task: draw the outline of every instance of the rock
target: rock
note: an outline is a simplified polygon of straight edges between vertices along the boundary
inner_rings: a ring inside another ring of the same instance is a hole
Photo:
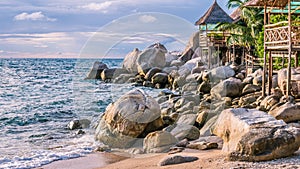
[[[113,69],[104,69],[101,74],[101,79],[104,81],[110,80],[114,78],[115,77],[117,77],[117,75],[115,75],[115,73],[117,69],[115,68],[111,68]]]
[[[275,109],[270,111],[269,114],[273,116],[274,117],[279,120],[280,119],[286,122],[287,123],[291,122],[295,122],[300,121],[300,105],[295,104],[291,103],[285,103],[285,104]]]
[[[192,57],[194,54],[194,50],[191,48],[183,52],[182,56],[179,57],[179,60],[185,63],[186,62],[192,59]]]
[[[257,92],[255,93],[251,93],[246,95],[242,97],[240,97],[238,104],[240,106],[249,106],[251,104],[255,103],[260,96],[261,98],[262,93],[261,95],[261,92]],[[257,107],[256,105],[255,107]]]
[[[140,49],[135,48],[134,50],[125,56],[122,67],[128,71],[128,72],[132,73],[136,73],[138,72],[137,67],[137,59],[139,55],[142,52],[138,50]]]
[[[154,67],[158,67],[160,68],[164,67],[166,63],[165,58],[165,52],[159,48],[149,48],[140,53],[137,59],[137,68],[139,73],[145,75],[148,70]]]
[[[244,84],[253,84],[253,79],[255,79],[251,76],[247,76],[243,81]]]
[[[175,146],[180,147],[186,147],[189,143],[188,139],[184,139],[182,140],[175,145]]]
[[[211,89],[211,95],[218,98],[225,97],[230,97],[234,98],[240,96],[241,94],[242,89],[243,85],[241,81],[241,80],[234,78],[230,78],[223,81],[222,81]]]
[[[96,139],[112,147],[121,148],[125,148],[130,146],[133,144],[137,137],[144,137],[149,133],[156,130],[161,128],[163,126],[163,122],[160,116],[161,111],[160,110],[159,105],[155,100],[140,89],[136,89],[129,92],[122,96],[114,103],[110,104],[107,108],[96,129]]]
[[[211,90],[211,84],[209,82],[205,81],[204,81],[198,86],[198,90],[197,91],[202,94],[209,94]]]
[[[215,126],[215,122],[217,121],[218,117],[219,116],[215,116],[211,118],[210,118],[200,130],[200,137],[205,137],[214,135],[212,133],[212,131]]]
[[[196,94],[198,83],[194,82],[192,82],[185,84],[182,88],[182,92],[181,90],[182,93],[189,92],[194,92],[192,93]]]
[[[162,71],[162,69],[157,67],[153,67],[155,68],[151,68],[146,74],[144,78],[145,78],[145,80],[151,81],[152,77],[157,73],[163,72]]]
[[[113,83],[120,84],[128,83],[130,81],[128,80],[135,77],[135,75],[133,74],[120,74],[119,76],[113,79]]]
[[[272,95],[265,97],[261,102],[260,106],[260,110],[267,111],[269,111],[272,107],[278,103],[280,98],[278,96],[274,95]]]
[[[174,67],[179,67],[183,65],[184,63],[182,61],[178,60],[173,60],[170,65],[171,67],[176,66]]]
[[[166,50],[165,46],[160,43],[155,43],[147,47],[147,49],[158,49],[164,53],[168,53],[167,48]]]
[[[270,115],[260,111],[256,110],[252,110],[240,108],[238,109],[228,109],[223,111],[219,116],[218,120],[216,121],[213,133],[218,136],[222,138],[224,142],[222,151],[228,153],[229,160],[252,161],[261,161],[272,160],[278,158],[286,157],[291,155],[299,149],[300,143],[300,129],[292,128],[287,126],[283,121],[279,121]]]
[[[91,123],[90,120],[86,119],[82,119],[80,120],[73,120],[70,122],[69,123],[67,126],[70,130],[80,129],[84,128],[88,128],[89,127]]]
[[[246,95],[247,94],[256,92],[261,90],[262,89],[261,86],[257,86],[252,84],[248,84],[243,88],[242,93],[242,95]]]
[[[218,148],[218,144],[216,143],[203,142],[199,142],[197,143],[189,143],[191,144],[187,145],[187,148],[201,150],[217,149]]]
[[[183,124],[194,125],[196,120],[197,116],[196,114],[184,114],[186,115],[181,115],[176,123],[179,124]]]
[[[171,66],[173,67],[164,67],[162,71],[168,74],[169,74],[173,71],[177,71],[179,69],[175,66]]]
[[[167,152],[170,148],[171,147],[177,143],[178,141],[172,134],[166,131],[157,131],[149,134],[148,134],[144,140],[143,148],[146,153],[160,153]]]
[[[80,129],[80,131],[79,129],[76,133],[76,135],[81,135],[85,134],[85,131],[84,131]]]
[[[198,31],[194,33],[190,38],[185,50],[186,51],[190,49],[192,49],[193,51],[197,51],[196,50],[199,46],[199,39],[200,41],[199,36],[199,31]]]
[[[179,140],[181,140],[185,139],[185,138],[189,140],[193,140],[198,139],[200,134],[199,129],[194,126],[186,124],[176,124],[172,127],[175,127],[169,132],[173,135]]]
[[[205,111],[200,112],[196,119],[197,125],[199,128],[202,128],[204,125],[207,119],[208,115],[208,111],[203,110]]]
[[[106,64],[102,62],[97,61],[95,62],[94,62],[93,66],[87,76],[86,79],[101,79],[101,73],[104,69],[108,69],[107,65]]]
[[[165,54],[166,66],[170,66],[172,62],[173,61],[178,59],[178,57],[179,56],[175,55],[169,53],[167,53]]]
[[[214,143],[212,144],[216,143],[218,145],[217,149],[218,148],[222,149],[223,145],[223,141],[222,138],[221,138],[217,136],[209,136],[205,137],[201,137],[198,139],[191,142],[192,143],[197,143],[201,142],[208,143]],[[217,145],[212,145],[210,146],[214,147]]]
[[[217,81],[228,79],[229,77],[233,77],[235,75],[235,71],[232,68],[228,66],[219,66],[221,67],[217,67],[209,71],[209,78],[211,82],[219,82]]]
[[[253,84],[257,86],[261,86],[262,84],[263,77],[261,75],[259,76],[254,77],[253,82]]]
[[[81,129],[81,126],[79,120],[73,120],[70,122],[69,123],[67,126],[70,130]]]
[[[300,69],[299,67],[297,68],[292,68],[291,71],[291,77],[292,85],[291,83],[292,96],[296,97],[294,98],[299,98],[300,96]],[[287,73],[287,69],[282,69],[278,71],[278,85],[282,92],[283,92],[284,95],[286,90]]]
[[[168,84],[168,75],[165,73],[157,73],[152,77],[151,81],[152,80],[151,82],[154,84],[158,84],[156,83],[163,85],[161,86],[166,86],[164,85]]]
[[[162,166],[171,165],[184,163],[191,162],[198,160],[198,157],[188,156],[182,156],[176,155],[174,156],[170,156],[163,159],[158,163],[158,166]]]
[[[181,147],[171,147],[168,153],[170,156],[170,154],[174,154],[182,152],[185,148]]]

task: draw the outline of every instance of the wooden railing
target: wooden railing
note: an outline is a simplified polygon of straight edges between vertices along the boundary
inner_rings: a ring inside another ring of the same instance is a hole
[[[287,20],[282,22],[279,22],[275,24],[273,24],[265,25],[266,37],[265,43],[267,47],[272,48],[270,47],[285,48],[289,45],[289,35],[288,30],[289,28]],[[291,29],[292,35],[292,45],[296,46],[300,46],[300,22],[293,22],[292,25]]]
[[[226,42],[228,38],[230,35],[230,33],[218,31],[211,31],[206,34],[206,35],[208,38],[209,42],[213,43],[213,45],[226,45]]]

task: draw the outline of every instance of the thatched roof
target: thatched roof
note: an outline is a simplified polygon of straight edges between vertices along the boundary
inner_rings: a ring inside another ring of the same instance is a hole
[[[282,8],[286,7],[287,3],[288,5],[288,0],[251,0],[247,2],[243,5],[246,6],[260,7],[264,7],[266,5],[268,7]]]
[[[195,25],[212,24],[216,24],[222,22],[226,22],[231,23],[233,21],[231,17],[219,6],[216,0],[215,0],[211,7],[208,10],[195,24]]]

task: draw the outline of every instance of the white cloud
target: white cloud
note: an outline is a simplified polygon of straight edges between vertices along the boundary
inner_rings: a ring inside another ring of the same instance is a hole
[[[2,50],[0,50],[0,53],[4,53],[4,51]]]
[[[35,21],[39,20],[40,21],[44,20],[49,21],[56,21],[56,19],[54,18],[50,18],[46,16],[40,11],[38,12],[28,13],[24,12],[15,16],[14,19],[15,20],[19,21],[26,20],[31,20]]]
[[[156,21],[158,19],[153,16],[149,15],[143,15],[139,17],[139,20],[144,23],[152,23]]]
[[[112,6],[111,5],[114,3],[110,1],[105,1],[107,2],[99,3],[90,3],[86,5],[82,6],[81,7],[81,8],[94,11],[101,11],[102,13],[106,13],[108,12],[108,8]]]

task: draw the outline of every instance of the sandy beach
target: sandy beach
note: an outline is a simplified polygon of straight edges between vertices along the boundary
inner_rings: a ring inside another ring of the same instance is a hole
[[[214,150],[199,151],[197,150],[187,149],[182,152],[175,154],[162,153],[160,154],[150,154],[136,155],[131,158],[126,157],[114,154],[115,153],[97,153],[91,154],[85,157],[79,158],[63,161],[58,161],[42,167],[40,169],[82,169],[140,169],[138,168],[156,169],[160,168],[167,169],[198,169],[205,168],[214,169],[245,168],[269,168],[280,169],[284,168],[291,169],[295,169],[300,168],[300,150],[296,152],[294,156],[289,157],[271,161],[261,162],[235,162],[226,160],[226,156],[220,149]],[[174,156],[172,155],[193,156],[200,158],[196,161],[182,164],[163,166],[163,167],[157,165],[160,161],[168,156]]]

